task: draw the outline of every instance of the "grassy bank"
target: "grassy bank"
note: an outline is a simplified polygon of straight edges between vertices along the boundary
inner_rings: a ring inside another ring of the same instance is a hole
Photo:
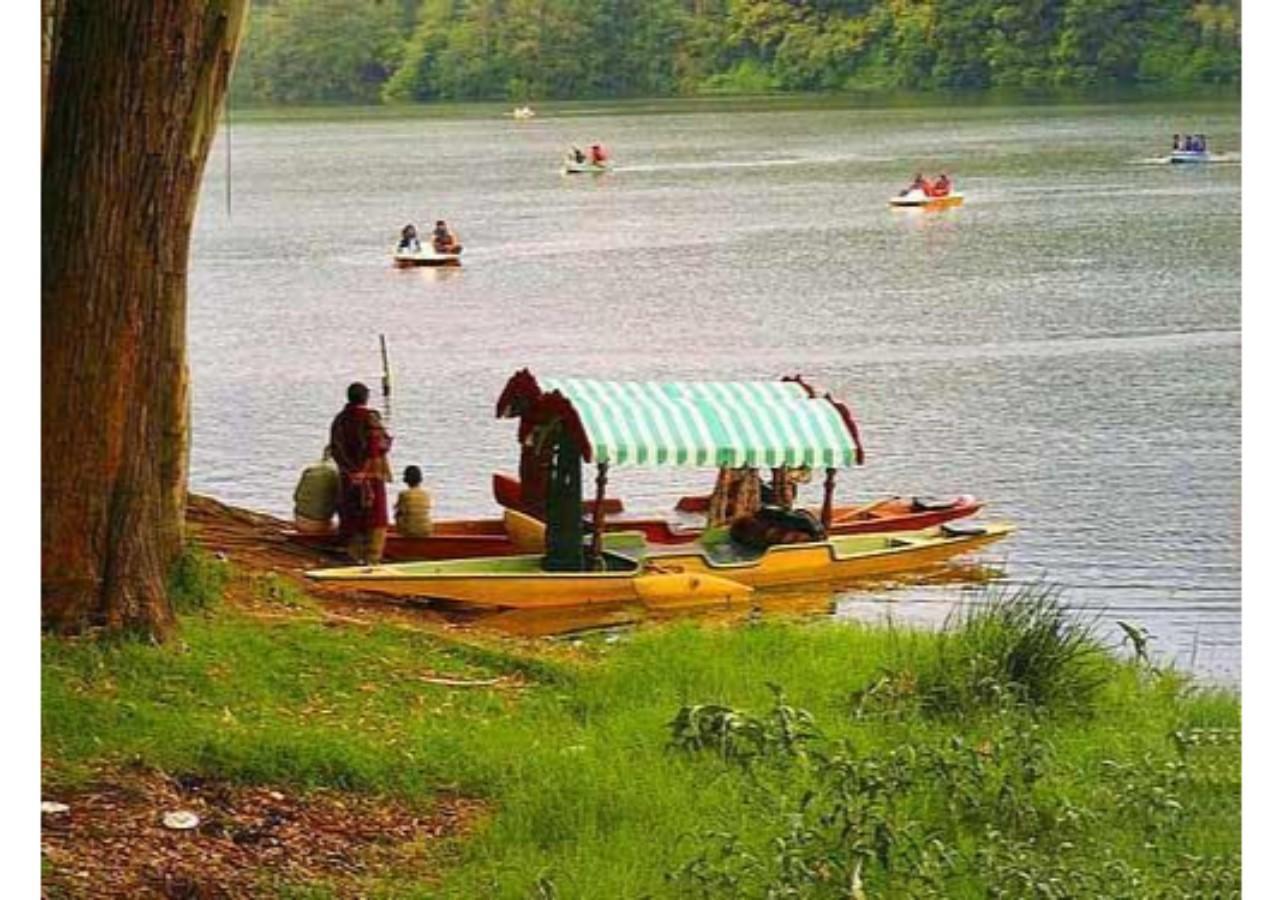
[[[941,635],[818,621],[764,621],[738,628],[672,624],[574,643],[517,641],[396,624],[369,627],[322,621],[314,601],[267,579],[256,590],[281,613],[268,619],[225,604],[187,615],[179,642],[165,647],[46,638],[43,649],[43,730],[46,796],[85,782],[105,767],[129,762],[246,783],[333,788],[426,804],[440,791],[486,800],[489,815],[471,836],[435,848],[438,878],[413,885],[389,870],[366,880],[373,895],[474,897],[811,896],[1228,896],[1239,890],[1240,808],[1239,699],[1233,693],[1195,689],[1181,677],[1108,657],[1045,596],[993,599],[985,612]]]

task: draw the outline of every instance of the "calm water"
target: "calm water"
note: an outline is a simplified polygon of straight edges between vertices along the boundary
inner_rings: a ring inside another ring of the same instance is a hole
[[[490,514],[489,472],[516,467],[513,424],[493,419],[493,401],[513,370],[623,378],[770,378],[799,371],[849,401],[862,425],[868,464],[840,482],[846,502],[882,493],[977,494],[990,500],[988,518],[1011,518],[1021,530],[993,552],[1014,582],[1044,578],[1063,585],[1072,604],[1148,627],[1159,650],[1213,679],[1238,679],[1240,623],[1240,115],[1236,102],[1007,107],[702,109],[590,107],[520,123],[475,111],[453,118],[366,116],[333,121],[257,121],[234,126],[232,215],[226,213],[223,139],[212,153],[192,251],[190,328],[194,389],[193,489],[284,516],[298,470],[318,455],[349,380],[378,379],[378,333],[388,334],[395,373],[393,464],[421,464],[443,517]],[[392,271],[387,256],[401,224],[447,218],[467,245],[463,270]],[[839,614],[937,622],[962,593],[955,585],[840,595]],[[617,471],[611,484],[633,510],[668,508],[676,495],[709,487],[711,472]],[[888,210],[884,201],[916,171],[953,173],[966,205],[943,213]],[[1202,167],[1155,166],[1173,131],[1205,132],[1229,161]],[[559,175],[563,147],[598,140],[612,148],[619,169],[602,177]]]

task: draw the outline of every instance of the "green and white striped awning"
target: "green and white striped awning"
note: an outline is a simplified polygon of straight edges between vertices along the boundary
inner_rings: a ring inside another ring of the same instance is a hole
[[[759,467],[793,466],[848,467],[861,462],[856,427],[848,413],[829,397],[814,397],[805,386],[794,381],[742,382],[625,382],[567,378],[539,378],[544,397],[559,392],[575,410],[591,450],[587,458],[614,466]]]

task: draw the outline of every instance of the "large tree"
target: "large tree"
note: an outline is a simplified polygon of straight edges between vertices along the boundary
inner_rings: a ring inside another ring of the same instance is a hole
[[[185,333],[188,245],[201,178],[250,0],[41,0],[45,19],[42,212],[42,599],[45,624],[60,631],[76,631],[89,624],[141,631],[161,639],[172,629],[173,615],[165,591],[168,572],[181,549],[188,440],[188,382]]]

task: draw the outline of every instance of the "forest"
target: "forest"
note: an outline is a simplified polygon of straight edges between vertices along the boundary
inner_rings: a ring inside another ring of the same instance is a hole
[[[1241,9],[1236,0],[759,0],[254,0],[247,36],[231,89],[234,103],[266,105],[412,103],[479,100],[516,101],[822,91],[1046,90],[1134,85],[1238,85],[1241,77]]]

